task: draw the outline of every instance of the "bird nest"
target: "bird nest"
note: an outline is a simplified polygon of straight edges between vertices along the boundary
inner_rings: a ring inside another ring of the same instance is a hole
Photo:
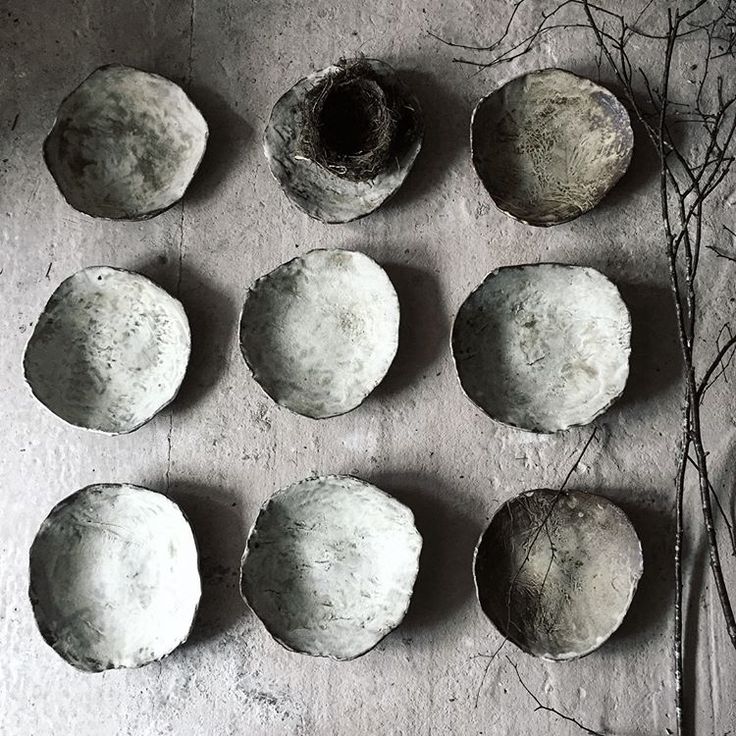
[[[385,168],[400,146],[410,118],[399,94],[362,59],[338,62],[335,70],[327,74],[306,96],[303,108],[303,123],[299,139],[300,154],[338,176],[354,181],[365,181],[373,178]]]

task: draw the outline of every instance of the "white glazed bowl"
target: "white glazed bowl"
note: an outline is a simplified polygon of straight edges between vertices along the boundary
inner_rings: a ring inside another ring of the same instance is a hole
[[[256,381],[279,404],[297,413],[313,418],[326,418],[345,413],[357,407],[378,385],[390,367],[398,347],[399,305],[395,290],[384,270],[369,257],[359,252],[340,250],[315,250],[284,264],[257,280],[248,292],[241,315],[240,336],[242,354]]]
[[[468,297],[458,311],[453,328],[452,347],[459,379],[467,396],[493,419],[505,424],[534,432],[551,433],[589,423],[608,408],[623,392],[629,372],[631,322],[628,310],[616,286],[601,273],[592,268],[551,263],[503,267],[491,273]]]
[[[53,294],[40,317],[26,348],[24,359],[25,378],[34,395],[55,414],[72,425],[111,434],[127,433],[139,428],[175,398],[184,376],[190,353],[190,331],[188,321],[180,302],[142,275],[104,266],[86,268],[63,281]]]
[[[324,476],[301,481],[274,494],[263,507],[249,535],[241,566],[241,584],[244,598],[272,636],[285,647],[296,652],[342,660],[353,659],[368,651],[401,622],[408,607],[417,573],[422,542],[409,509],[389,495],[362,480],[348,476]]]
[[[66,661],[82,671],[97,672],[112,668],[138,667],[164,657],[185,641],[192,627],[201,593],[196,544],[189,524],[178,506],[161,494],[129,484],[91,485],[74,493],[56,506],[42,524],[30,550],[30,596],[37,624],[46,642]]]
[[[44,142],[44,155],[47,165],[61,192],[71,206],[91,216],[112,219],[140,220],[152,217],[167,209],[182,198],[204,155],[208,134],[206,121],[182,89],[168,79],[127,66],[115,64],[98,68],[62,102],[52,129]]]

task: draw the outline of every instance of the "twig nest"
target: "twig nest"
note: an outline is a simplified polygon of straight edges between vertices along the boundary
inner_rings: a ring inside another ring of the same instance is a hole
[[[629,372],[631,324],[629,312],[615,285],[595,269],[554,263],[544,263],[500,268],[490,274],[467,298],[457,313],[452,334],[453,353],[460,382],[467,396],[494,420],[528,431],[551,433],[589,423],[608,408],[623,392]]]
[[[255,379],[273,400],[292,411],[316,419],[336,416],[356,408],[382,380],[391,364],[398,348],[399,304],[395,290],[384,270],[363,253],[341,250],[313,250],[284,264],[257,280],[248,292],[241,315],[240,336],[242,354]]]
[[[203,117],[182,89],[174,83],[160,76],[118,64],[101,67],[94,72],[62,102],[52,129],[44,142],[44,155],[47,165],[61,192],[71,206],[91,216],[119,220],[138,220],[153,217],[175,204],[184,194],[204,154],[209,129]]]
[[[296,84],[274,106],[264,137],[264,148],[272,173],[290,199],[311,217],[330,223],[346,222],[366,215],[375,210],[402,185],[419,152],[424,132],[419,101],[403,84],[390,66],[378,60],[360,58],[342,61],[310,75]]]
[[[512,80],[482,99],[475,108],[471,124],[471,145],[473,162],[476,172],[498,208],[512,217],[530,225],[549,226],[569,221],[595,207],[626,171],[632,156],[634,138],[627,111],[611,92],[590,80],[560,69],[545,69],[529,73]]]
[[[275,493],[262,508],[248,538],[241,566],[241,585],[244,598],[272,636],[287,649],[306,654],[348,661],[367,652],[402,621],[408,607],[417,573],[422,540],[415,527],[411,511],[392,497],[368,483],[353,477],[331,475],[304,480]]]
[[[190,354],[190,328],[182,304],[141,274],[103,266],[86,268],[63,281],[51,297],[37,323],[25,351],[24,366],[26,380],[36,398],[55,414],[72,425],[111,434],[127,433],[139,428],[175,398],[183,379]]]
[[[74,493],[56,506],[42,524],[30,550],[30,597],[37,624],[44,639],[64,660],[81,670],[97,672],[113,668],[138,667],[164,657],[185,641],[192,627],[201,593],[196,544],[190,525],[177,505],[161,494],[129,484],[91,485]]]
[[[478,597],[482,609],[501,634],[529,654],[551,660],[568,660],[583,656],[601,646],[620,625],[630,605],[643,570],[642,549],[637,535],[625,512],[604,497],[582,492],[561,492],[543,489],[522,493],[501,506],[480,539],[475,555],[474,572]]]

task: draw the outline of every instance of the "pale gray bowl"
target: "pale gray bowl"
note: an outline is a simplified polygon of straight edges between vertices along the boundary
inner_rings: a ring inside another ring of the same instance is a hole
[[[582,492],[560,492],[544,489],[522,493],[501,506],[480,538],[473,561],[476,588],[481,608],[500,633],[525,652],[549,660],[568,660],[584,656],[602,645],[619,627],[630,605],[643,571],[642,549],[636,532],[623,510],[604,497]]]
[[[109,219],[138,220],[150,218],[166,210],[182,198],[204,154],[208,133],[206,121],[182,89],[168,79],[127,66],[115,64],[98,68],[62,102],[53,126],[44,143],[44,159],[63,196],[72,207],[91,216]]]
[[[363,59],[381,79],[383,84],[397,90],[404,100],[404,108],[412,117],[411,133],[405,136],[394,162],[370,180],[355,182],[337,175],[301,155],[298,144],[303,123],[302,111],[307,94],[324,79],[340,69],[336,64],[311,74],[297,83],[276,102],[264,134],[264,148],[271,172],[289,199],[310,217],[328,223],[344,223],[368,215],[379,207],[401,187],[422,147],[423,126],[419,101],[400,80],[392,67],[378,60]]]
[[[58,504],[41,525],[30,550],[30,597],[36,621],[44,640],[67,662],[80,670],[97,672],[109,669],[138,667],[164,657],[186,640],[192,627],[201,592],[197,550],[190,525],[177,505],[161,494],[129,484],[100,484],[81,489]]]
[[[273,400],[292,411],[315,419],[336,416],[356,408],[378,385],[390,367],[398,348],[399,304],[395,290],[384,270],[369,257],[359,252],[334,249],[311,251],[282,265],[256,281],[247,294],[241,315],[240,338],[242,354],[256,381]]]
[[[482,99],[475,108],[471,124],[471,143],[473,164],[478,175],[497,207],[507,215],[530,225],[549,226],[566,222],[593,208],[624,174],[631,160],[634,141],[628,112],[611,92],[590,80],[560,69],[545,69],[526,74],[512,80]]]
[[[417,574],[422,541],[409,509],[392,497],[370,484],[353,477],[331,475],[304,480],[275,493],[262,508],[248,538],[241,566],[241,587],[244,598],[272,636],[284,647],[295,652],[349,661],[367,652],[402,621],[407,610]]]
[[[128,433],[142,426],[175,398],[184,376],[190,353],[190,327],[182,305],[161,288],[140,274],[104,266],[85,268],[63,281],[51,297],[37,323],[27,345],[24,357],[25,378],[36,398],[55,414],[72,425],[110,434]]]
[[[552,263],[501,267],[488,275],[459,308],[453,328],[452,349],[460,382],[468,397],[492,418],[504,424],[533,432],[552,433],[589,423],[611,406],[624,390],[629,371],[631,327],[630,314],[615,285],[593,268]]]

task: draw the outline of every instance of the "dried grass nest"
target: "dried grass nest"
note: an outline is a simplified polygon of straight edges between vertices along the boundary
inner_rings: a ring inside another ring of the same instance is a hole
[[[407,106],[398,88],[379,75],[364,58],[350,60],[342,59],[337,63],[335,71],[330,73],[308,92],[303,103],[301,128],[297,144],[299,155],[321,166],[339,177],[357,182],[370,180],[383,171],[401,148],[404,142],[413,132],[415,117]]]

